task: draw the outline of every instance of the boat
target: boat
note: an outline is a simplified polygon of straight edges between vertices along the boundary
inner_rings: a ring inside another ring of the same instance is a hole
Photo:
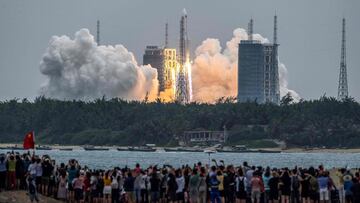
[[[283,151],[277,150],[258,150],[258,152],[263,153],[280,153]]]
[[[228,147],[224,147],[220,149],[217,149],[218,152],[223,153],[254,153],[259,152],[258,150],[250,149],[249,149],[244,145],[235,145],[237,146]]]
[[[71,148],[59,148],[60,151],[73,151],[73,149]]]
[[[108,151],[109,149],[110,148],[100,147],[89,146],[85,146],[83,147],[85,151]]]
[[[52,150],[52,148],[48,146],[44,146],[38,145],[36,148],[36,150]]]
[[[203,150],[195,148],[184,148],[181,147],[177,148],[164,148],[164,151],[167,152],[203,152]]]
[[[128,151],[132,151],[147,152],[155,152],[156,150],[156,149],[151,147],[145,146],[142,146],[138,147],[128,147]]]
[[[213,153],[214,153],[218,152],[214,149],[206,149],[202,152],[209,154],[209,155]]]
[[[260,151],[257,150],[253,150],[249,149],[245,150],[231,149],[218,149],[217,152],[222,153],[255,153]]]

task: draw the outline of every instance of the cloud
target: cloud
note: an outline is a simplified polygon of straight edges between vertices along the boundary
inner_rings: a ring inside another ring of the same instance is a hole
[[[195,52],[195,58],[192,67],[193,97],[195,101],[204,102],[213,102],[222,97],[237,97],[237,76],[238,54],[238,45],[241,40],[248,40],[246,29],[238,28],[233,31],[233,37],[226,43],[226,47],[223,51],[219,39],[209,38],[203,41],[197,48]],[[300,98],[298,94],[295,91],[288,89],[287,74],[287,70],[284,64],[279,63],[279,79],[281,96],[284,96],[287,92],[291,93],[295,100]],[[269,43],[269,40],[263,37],[259,34],[254,34],[253,39],[261,41],[263,43]]]
[[[67,36],[53,36],[50,41],[47,49],[40,63],[40,70],[42,74],[46,76],[47,80],[42,86],[40,92],[42,95],[53,98],[69,100],[75,99],[84,100],[90,100],[104,96],[111,98],[117,97],[128,100],[143,100],[147,94],[150,99],[154,99],[157,95],[158,84],[157,77],[157,70],[149,66],[139,66],[136,61],[133,54],[126,49],[123,45],[107,46],[98,46],[94,40],[94,38],[87,29],[82,29],[75,34],[75,38],[71,39]]]

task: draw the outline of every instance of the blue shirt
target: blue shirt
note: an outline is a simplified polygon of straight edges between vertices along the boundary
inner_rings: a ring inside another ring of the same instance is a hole
[[[329,181],[329,178],[327,177],[322,177],[324,176],[318,178],[319,188],[322,189],[327,189]]]
[[[6,167],[6,161],[1,162],[3,163],[0,162],[0,172],[6,172],[7,168]]]

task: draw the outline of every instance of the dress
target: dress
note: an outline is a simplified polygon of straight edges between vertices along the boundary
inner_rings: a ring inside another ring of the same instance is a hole
[[[67,197],[66,178],[60,177],[58,190],[57,197],[60,199],[66,199]]]

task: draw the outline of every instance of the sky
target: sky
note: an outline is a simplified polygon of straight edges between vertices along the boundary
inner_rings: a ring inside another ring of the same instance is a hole
[[[296,1],[282,0],[228,0],[224,1],[212,0],[183,0],[179,1],[171,0],[63,0],[59,1],[39,0],[22,0],[12,1],[0,0],[0,101],[16,98],[27,98],[31,100],[39,95],[40,86],[44,83],[46,78],[40,73],[39,66],[40,61],[53,35],[67,35],[73,38],[75,33],[82,28],[88,28],[95,36],[97,19],[101,20],[101,43],[110,45],[121,44],[134,54],[139,64],[142,64],[142,55],[146,45],[163,45],[165,21],[169,23],[169,39],[171,47],[177,47],[179,35],[179,21],[184,7],[188,14],[188,34],[190,39],[192,54],[202,41],[210,37],[220,39],[222,47],[231,39],[233,30],[240,27],[247,28],[247,24],[250,18],[254,18],[254,33],[258,33],[271,40],[273,36],[273,16],[275,12],[278,16],[278,29],[279,55],[281,62],[285,64],[288,70],[288,76],[289,88],[295,90],[303,99],[316,99],[324,95],[329,96],[337,96],[337,92],[340,58],[341,32],[341,18],[346,16],[347,24],[347,67],[348,73],[349,95],[360,101],[360,57],[358,57],[360,42],[359,34],[360,0],[300,0]]]

